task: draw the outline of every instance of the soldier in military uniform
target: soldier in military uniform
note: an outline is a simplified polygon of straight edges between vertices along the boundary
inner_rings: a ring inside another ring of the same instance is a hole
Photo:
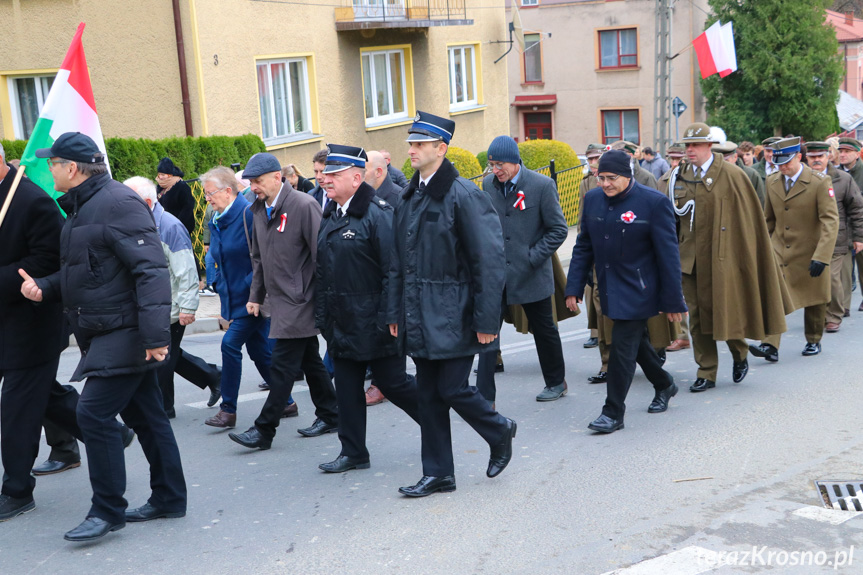
[[[822,274],[831,260],[836,241],[839,223],[837,206],[831,179],[822,173],[817,173],[801,162],[800,137],[791,137],[774,143],[773,161],[779,168],[780,172],[767,177],[767,201],[765,205],[765,216],[775,255],[791,294],[795,309],[806,308],[804,317],[806,344],[802,353],[805,357],[820,354],[827,306],[830,299],[830,274]],[[771,334],[758,346],[749,346],[754,355],[774,362],[778,360],[779,334]]]
[[[680,142],[676,142],[666,149],[666,158],[668,161],[670,168],[666,175],[670,174],[670,171],[677,167],[685,156],[685,146]]]
[[[690,313],[690,338],[698,367],[697,378],[689,391],[700,392],[715,387],[718,365],[717,341],[726,341],[733,356],[733,381],[741,382],[748,372],[747,347],[744,338],[761,339],[764,335],[785,332],[785,307],[791,308],[787,291],[783,287],[772,251],[766,225],[753,187],[747,175],[735,165],[725,162],[720,154],[711,152],[710,128],[704,123],[694,123],[685,130],[686,158],[670,177],[668,194],[673,200],[677,216],[683,290]]]
[[[587,165],[579,189],[579,227],[585,194],[592,189],[598,187],[598,182],[596,176],[596,171],[598,167],[599,158],[606,149],[605,145],[596,143],[588,144],[585,154],[587,161]],[[598,296],[594,300],[593,287],[588,285],[585,289],[585,300],[588,313],[588,326],[591,331],[590,337],[584,344],[584,348],[593,348],[599,346],[597,322],[598,305]]]
[[[739,159],[737,152],[738,147],[736,143],[731,141],[727,141],[723,143],[714,144],[712,147],[712,152],[717,152],[722,154],[725,161],[736,165],[742,169],[750,180],[763,208],[765,201],[765,195],[764,182],[758,173],[754,169],[747,166]]]
[[[782,138],[776,137],[769,137],[762,141],[763,151],[763,159],[758,162],[754,163],[752,167],[756,170],[763,180],[766,180],[767,176],[777,172],[779,170],[772,161],[773,150],[771,146]]]
[[[638,150],[638,146],[631,142],[625,140],[621,140],[611,144],[611,149],[624,151],[629,156],[633,172],[633,178],[641,185],[655,189],[657,188],[657,181],[653,174],[641,167],[638,161],[633,158]]]
[[[666,149],[666,157],[671,168],[657,181],[657,189],[667,195],[668,189],[668,183],[672,173],[678,166],[685,156],[685,145],[681,142],[675,142]],[[676,338],[667,345],[665,349],[666,352],[673,352],[688,349],[690,348],[689,334],[687,317],[684,315],[680,322],[676,322],[668,326],[672,333],[677,333]]]
[[[838,331],[847,308],[845,304],[846,294],[850,300],[852,257],[851,248],[852,241],[857,252],[863,252],[863,198],[856,184],[849,174],[834,167],[830,161],[830,143],[814,141],[806,143],[806,154],[809,166],[813,171],[823,173],[831,177],[839,218],[839,230],[830,265],[831,279],[831,300],[828,305],[825,329],[830,334]]]
[[[863,192],[863,162],[860,158],[861,144],[857,139],[845,137],[839,139],[839,160],[842,167],[854,180],[861,192]],[[860,279],[863,286],[863,256],[858,250],[852,262],[852,275],[855,262]],[[846,295],[847,307],[850,307],[850,292]],[[858,309],[858,311],[863,311],[863,302]]]

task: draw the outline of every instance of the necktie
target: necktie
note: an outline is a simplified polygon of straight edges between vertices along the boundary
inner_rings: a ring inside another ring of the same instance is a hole
[[[266,207],[267,216],[268,220],[271,219],[273,208],[271,205],[270,207]]]
[[[512,192],[515,186],[515,185],[512,181],[508,181],[505,185],[505,196]]]
[[[337,215],[337,218],[340,219],[343,217],[343,212],[341,207],[338,207],[336,211]]]
[[[424,191],[424,190],[426,186],[425,182],[420,181],[418,188],[419,191]]]
[[[785,181],[785,190],[786,194],[788,194],[793,184],[793,182],[791,178],[786,176]]]

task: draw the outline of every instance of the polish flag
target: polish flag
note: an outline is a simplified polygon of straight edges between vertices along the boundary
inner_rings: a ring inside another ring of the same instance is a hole
[[[26,167],[26,175],[55,199],[61,195],[54,188],[53,178],[50,173],[46,160],[35,157],[35,150],[41,148],[49,148],[60,135],[66,132],[80,132],[91,137],[107,159],[106,150],[97,112],[81,38],[86,24],[80,23],[66,56],[54,80],[37,122],[21,158],[21,165]]]
[[[702,34],[696,38],[693,42],[702,76],[703,79],[717,73],[723,78],[737,70],[737,61],[734,43],[732,23],[723,24],[718,20]]]

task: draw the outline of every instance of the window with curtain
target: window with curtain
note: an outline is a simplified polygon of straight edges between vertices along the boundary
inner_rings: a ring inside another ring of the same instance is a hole
[[[604,30],[599,32],[600,63],[600,68],[618,68],[637,67],[638,63],[637,44],[637,32],[635,28],[630,29]]]
[[[309,100],[309,84],[306,58],[261,61],[257,62],[257,77],[263,141],[271,143],[305,133],[312,133],[311,112]]]

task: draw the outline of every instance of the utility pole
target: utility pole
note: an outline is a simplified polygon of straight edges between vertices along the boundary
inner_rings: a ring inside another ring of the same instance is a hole
[[[671,13],[670,0],[656,0],[656,45],[654,103],[654,137],[656,148],[660,153],[664,155],[670,139],[671,73],[670,75]]]

